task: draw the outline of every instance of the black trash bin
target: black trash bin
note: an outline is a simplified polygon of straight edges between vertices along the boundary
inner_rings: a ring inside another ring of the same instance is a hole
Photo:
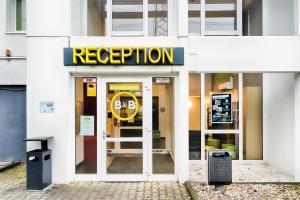
[[[26,156],[27,172],[27,189],[30,190],[42,190],[52,184],[52,156],[51,151],[48,147],[48,140],[54,138],[52,137],[41,137],[37,138],[31,138],[23,140],[25,141],[36,141],[41,142],[41,149],[37,149],[30,151],[28,151]]]
[[[224,185],[231,184],[232,182],[232,159],[230,154],[224,150],[210,150],[208,151],[207,164],[207,174],[208,184],[211,185]]]

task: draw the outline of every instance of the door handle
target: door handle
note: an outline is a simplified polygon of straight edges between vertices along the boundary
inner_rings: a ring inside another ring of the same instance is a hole
[[[110,134],[108,134],[104,131],[102,131],[102,136],[104,140],[106,137],[110,137]]]
[[[107,138],[106,137],[106,132],[104,131],[103,130],[102,135],[103,139]]]

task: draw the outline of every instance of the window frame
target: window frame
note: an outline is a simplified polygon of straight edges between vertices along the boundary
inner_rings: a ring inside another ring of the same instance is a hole
[[[206,121],[205,120],[205,114],[204,114],[206,110],[205,105],[205,86],[206,86],[205,81],[205,74],[208,74],[206,73],[201,73],[200,86],[200,93],[201,97],[204,97],[204,98],[200,98],[200,105],[201,113],[204,113],[200,115],[201,131],[201,161],[205,161],[205,136],[209,134],[237,134],[239,137],[238,142],[240,143],[238,144],[239,150],[239,159],[237,160],[243,160],[243,73],[238,73],[238,82],[239,86],[238,95],[239,103],[238,101],[239,111],[239,125],[238,129],[207,129],[205,125]]]
[[[107,0],[107,26],[109,26],[105,28],[107,28],[107,36],[144,36],[147,28],[147,33],[148,31],[148,27],[146,24],[146,23],[148,20],[148,0],[143,0],[143,31],[113,31],[113,25],[112,20],[113,22],[112,15],[112,1],[114,0]]]
[[[107,0],[107,25],[106,30],[107,28],[107,35],[105,36],[111,37],[118,36],[116,37],[123,36],[141,36],[148,37],[149,35],[148,28],[148,16],[149,8],[148,10],[149,1],[147,0],[143,0],[143,31],[113,31],[112,26],[113,28],[112,17],[112,0]],[[151,37],[167,37],[173,35],[171,34],[173,31],[173,26],[171,22],[170,24],[170,20],[172,19],[170,15],[174,13],[174,12],[170,10],[174,9],[174,7],[171,0],[167,0],[168,11],[167,15],[168,19],[168,32],[167,36],[149,36]]]
[[[200,36],[217,36],[221,35],[226,36],[241,36],[242,34],[242,0],[235,0],[237,4],[236,14],[237,18],[237,29],[233,31],[210,31],[206,30],[206,0],[200,0],[200,31]],[[188,29],[188,35],[191,36],[199,35],[191,32]]]
[[[25,29],[23,30],[18,30],[17,27],[17,19],[18,21],[17,14],[17,0],[6,0],[6,34],[26,34],[27,28],[27,15],[25,14]],[[26,14],[26,0],[24,0],[25,2],[25,12]],[[13,14],[8,15],[8,12],[13,12]],[[9,17],[12,17],[13,15],[13,20],[9,19]],[[14,23],[12,24],[7,24],[9,23]],[[9,6],[11,7],[8,7]]]
[[[201,4],[202,6],[202,0],[199,0],[199,12],[200,24],[199,30],[198,31],[200,32],[191,32],[190,27],[189,21],[190,17],[189,16],[189,12],[193,10],[190,10],[189,8],[190,4],[188,0],[188,28],[187,26],[188,30],[188,35],[191,36],[201,36],[202,34],[201,29],[202,31],[202,14],[201,10],[202,10]],[[194,4],[194,5],[198,5],[198,4]]]
[[[201,10],[203,10],[203,12],[201,12],[201,29],[203,30],[203,34],[201,35],[209,36],[226,35],[224,36],[236,35],[238,36],[242,35],[242,0],[235,0],[236,2],[237,7],[236,10],[237,22],[237,26],[236,30],[232,31],[207,31],[206,28],[206,0],[201,0]],[[203,14],[203,18],[202,16]]]

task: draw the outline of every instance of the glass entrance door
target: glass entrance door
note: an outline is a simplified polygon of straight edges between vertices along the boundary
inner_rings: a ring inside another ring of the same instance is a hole
[[[146,154],[147,146],[146,139],[148,126],[147,117],[148,111],[146,94],[148,86],[146,79],[132,78],[103,78],[101,83],[102,87],[101,104],[102,116],[99,122],[102,126],[102,161],[103,159],[102,165],[103,179],[107,181],[111,181],[134,180],[139,181],[146,179],[147,153]]]

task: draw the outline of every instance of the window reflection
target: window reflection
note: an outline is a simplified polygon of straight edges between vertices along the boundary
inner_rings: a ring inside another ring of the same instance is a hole
[[[123,1],[117,0],[112,0],[112,31],[143,31],[143,0],[134,0],[136,1],[128,0],[121,0]]]
[[[167,36],[168,34],[168,0],[149,0],[148,9],[148,35],[151,36]]]
[[[75,88],[76,90],[75,114],[76,118],[75,125],[76,123],[75,132],[76,150],[75,157],[76,173],[84,174],[87,173],[97,173],[97,133],[96,129],[97,113],[97,101],[96,78],[75,78],[76,84]]]
[[[234,129],[235,130],[239,129],[239,77],[237,73],[217,73],[215,74],[205,74],[205,123],[206,129],[221,129],[230,130]],[[223,103],[226,101],[230,101],[228,107]],[[220,99],[225,95],[229,95],[224,100]],[[216,119],[217,115],[221,116],[219,121]],[[232,120],[226,119],[226,116],[231,119]],[[227,109],[225,113],[223,109]],[[219,101],[220,105],[217,105]]]
[[[238,160],[239,158],[239,135],[237,134],[207,134],[205,137],[205,154],[207,157],[207,151],[210,150],[221,149],[227,151],[231,156],[233,160]]]
[[[237,29],[237,0],[206,0],[206,6],[205,4],[206,9],[205,13],[206,17],[205,24],[206,31],[236,31]]]
[[[200,35],[201,27],[201,17],[200,19],[201,14],[200,9],[201,9],[200,0],[189,0],[188,3],[188,30],[190,35]]]

